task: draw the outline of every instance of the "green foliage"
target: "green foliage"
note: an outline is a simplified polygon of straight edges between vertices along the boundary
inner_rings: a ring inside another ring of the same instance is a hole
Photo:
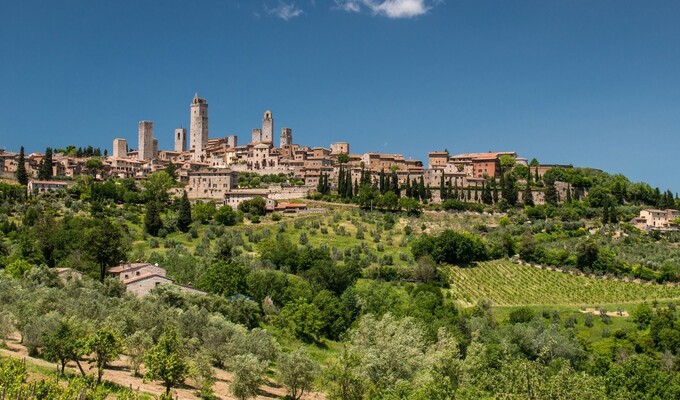
[[[195,221],[198,221],[204,224],[210,221],[213,217],[216,211],[216,206],[213,201],[203,202],[197,201],[193,208],[193,217]]]
[[[437,263],[458,264],[465,264],[475,261],[487,259],[487,251],[485,243],[479,237],[466,232],[455,232],[450,230],[446,230],[438,235],[423,235],[412,243],[412,251],[413,255],[416,259],[429,254]]]
[[[284,353],[280,356],[278,364],[279,372],[279,380],[286,388],[288,392],[288,397],[295,400],[299,400],[303,396],[305,392],[309,392],[312,388],[312,384],[317,374],[318,367],[314,361],[312,361],[306,351],[302,348],[299,348],[290,353]]]
[[[259,196],[252,199],[241,202],[238,206],[238,210],[246,214],[253,216],[264,216],[266,213],[266,202],[264,198]]]
[[[249,354],[234,356],[233,367],[233,379],[229,387],[229,392],[239,400],[246,400],[257,396],[259,388],[264,383],[263,375],[265,371],[265,364],[254,356]]]
[[[15,173],[16,178],[19,184],[25,186],[28,184],[29,177],[25,165],[25,159],[24,148],[25,147],[21,146],[19,155],[17,161],[17,169]]]
[[[92,334],[86,339],[84,344],[85,352],[94,355],[94,363],[97,369],[97,383],[101,383],[102,376],[105,368],[121,354],[122,350],[122,342],[116,333],[109,329],[105,328],[101,328]]]
[[[146,211],[144,221],[145,228],[148,233],[153,236],[158,236],[160,231],[163,227],[163,223],[161,217],[161,209],[162,207],[160,203],[156,201],[149,201],[146,206]]]
[[[298,298],[297,300],[290,302],[283,307],[280,314],[276,320],[276,325],[289,332],[298,339],[309,342],[317,340],[323,327],[322,314],[315,304],[309,302],[303,298]]]
[[[166,204],[169,199],[169,191],[175,184],[173,178],[165,171],[159,171],[148,175],[146,180],[142,184],[145,190],[144,195],[148,202],[158,202],[161,204]]]
[[[223,225],[228,226],[232,226],[236,225],[238,220],[236,212],[228,205],[225,205],[216,210],[214,217],[215,221]]]
[[[148,379],[159,380],[163,381],[166,389],[166,395],[170,393],[171,388],[179,384],[183,383],[189,372],[189,366],[185,358],[183,351],[183,346],[180,338],[174,329],[168,329],[163,332],[159,339],[157,344],[149,350],[144,359],[147,370],[145,375]]]
[[[177,228],[182,232],[188,232],[192,221],[191,205],[188,198],[186,191],[184,191],[179,203],[177,222]],[[173,165],[172,163],[168,165]]]

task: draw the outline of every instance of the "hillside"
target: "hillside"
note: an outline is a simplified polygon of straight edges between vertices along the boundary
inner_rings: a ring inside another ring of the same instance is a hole
[[[497,306],[544,305],[596,306],[600,305],[643,302],[644,301],[680,299],[680,287],[655,284],[645,284],[582,276],[515,264],[508,261],[498,260],[486,262],[480,262],[472,268],[450,267],[447,270],[451,287],[450,292],[454,299],[464,306],[470,306],[482,299],[487,299]]]

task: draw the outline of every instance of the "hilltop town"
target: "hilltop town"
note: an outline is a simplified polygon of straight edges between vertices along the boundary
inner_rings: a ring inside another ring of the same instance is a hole
[[[173,150],[160,150],[152,121],[139,121],[138,141],[130,146],[126,138],[114,138],[112,150],[88,147],[48,148],[44,153],[0,152],[3,180],[0,186],[0,339],[9,349],[0,349],[0,371],[14,376],[8,392],[13,398],[29,389],[18,361],[6,362],[26,353],[30,363],[58,362],[58,377],[78,372],[91,383],[81,389],[77,378],[49,386],[49,392],[103,390],[102,379],[121,386],[121,398],[140,398],[144,393],[167,398],[253,398],[266,392],[268,397],[306,399],[339,398],[344,389],[337,384],[349,375],[357,399],[386,398],[402,388],[391,379],[398,372],[414,393],[442,393],[441,398],[454,398],[459,393],[510,393],[515,386],[490,387],[476,377],[490,372],[501,382],[520,359],[533,376],[555,374],[552,365],[564,365],[557,375],[583,380],[579,386],[563,379],[535,385],[543,391],[557,390],[567,398],[579,398],[583,386],[598,388],[593,398],[605,399],[625,384],[611,355],[617,352],[637,371],[636,364],[676,360],[678,327],[672,333],[664,321],[677,320],[675,301],[680,298],[680,200],[670,192],[591,168],[543,164],[510,151],[451,154],[447,150],[430,152],[426,163],[396,154],[352,153],[349,142],[332,142],[328,148],[295,144],[292,128],[283,127],[276,142],[273,112],[264,111],[261,127],[253,129],[246,145],[236,136],[209,138],[207,101],[195,95],[190,106],[190,127],[173,130]],[[374,377],[366,372],[384,355],[395,361]],[[480,366],[475,352],[488,351],[502,367]],[[446,363],[446,378],[462,385],[441,384],[441,363]],[[632,388],[623,398],[639,398],[644,389]],[[669,368],[664,379],[680,381],[678,372]],[[655,361],[634,361],[641,353]]]
[[[365,173],[370,174],[371,183],[379,184],[381,174],[395,175],[400,186],[423,180],[425,187],[439,188],[442,183],[461,189],[481,189],[486,182],[500,178],[502,156],[511,157],[516,165],[528,166],[528,161],[513,151],[453,154],[446,151],[434,151],[430,153],[427,167],[421,160],[407,159],[403,155],[372,152],[361,154],[352,153],[349,142],[333,142],[327,147],[312,147],[294,142],[293,129],[288,127],[281,128],[279,140],[275,142],[275,128],[273,112],[265,110],[260,128],[253,128],[247,144],[240,144],[236,135],[210,139],[209,127],[208,102],[196,94],[190,103],[190,128],[176,128],[173,135],[174,146],[172,150],[159,149],[153,121],[139,121],[138,138],[135,150],[125,138],[113,138],[111,153],[97,149],[84,157],[64,152],[51,155],[52,177],[74,178],[82,174],[95,176],[101,180],[110,177],[143,179],[150,174],[163,170],[171,163],[176,167],[178,181],[185,184],[189,198],[223,200],[241,192],[243,199],[248,197],[246,192],[237,190],[239,173],[252,172],[261,175],[273,175],[282,174],[290,178],[290,183],[269,188],[267,192],[252,192],[260,195],[264,193],[278,199],[303,197],[318,187],[321,178],[327,176],[330,184],[336,187],[342,165],[351,182],[359,181]],[[8,176],[17,171],[19,153],[0,150],[0,170]],[[45,159],[45,153],[32,153],[25,156],[25,167],[30,177],[38,177],[41,162]],[[534,159],[531,175],[539,177],[556,165],[539,165]],[[541,191],[535,192],[534,201],[539,204],[544,201]],[[102,164],[87,164],[92,157],[101,158]],[[442,200],[437,191],[431,201],[438,202]],[[481,202],[478,195],[465,200]],[[564,198],[567,186],[560,186]],[[54,187],[54,183],[40,188]]]

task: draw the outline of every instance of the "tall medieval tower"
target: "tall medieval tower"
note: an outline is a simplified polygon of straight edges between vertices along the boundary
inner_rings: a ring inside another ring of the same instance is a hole
[[[280,143],[280,148],[282,148],[285,146],[294,144],[293,143],[292,130],[293,129],[284,127],[281,132]]]
[[[262,129],[257,128],[253,128],[252,130],[251,137],[251,143],[256,144],[262,142]]]
[[[262,133],[261,142],[271,144],[273,143],[273,139],[274,123],[273,116],[270,110],[265,111],[262,123]]]
[[[153,121],[139,121],[138,138],[138,159],[143,160],[151,160],[153,157]]]
[[[196,92],[190,108],[191,114],[190,134],[191,148],[190,150],[193,152],[193,159],[196,161],[201,161],[201,157],[204,149],[208,143],[208,105],[205,99],[199,98]]]
[[[176,128],[175,130],[174,143],[175,143],[174,147],[174,151],[177,152],[182,152],[186,151],[187,143],[187,137],[186,139],[187,132],[185,128]]]

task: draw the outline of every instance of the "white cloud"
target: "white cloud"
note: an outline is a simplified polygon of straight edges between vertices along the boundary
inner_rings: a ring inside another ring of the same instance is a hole
[[[274,15],[286,21],[288,21],[293,18],[297,17],[303,13],[302,9],[297,7],[294,3],[287,4],[280,0],[278,6],[270,9],[266,8],[267,12],[272,15]]]
[[[353,12],[357,13],[361,11],[361,6],[359,1],[349,0],[336,0],[335,2],[338,9],[349,12]]]
[[[432,7],[440,3],[443,0],[335,0],[336,8],[350,12],[359,12],[363,9],[368,10],[375,15],[384,16],[390,18],[411,18],[426,14]]]

